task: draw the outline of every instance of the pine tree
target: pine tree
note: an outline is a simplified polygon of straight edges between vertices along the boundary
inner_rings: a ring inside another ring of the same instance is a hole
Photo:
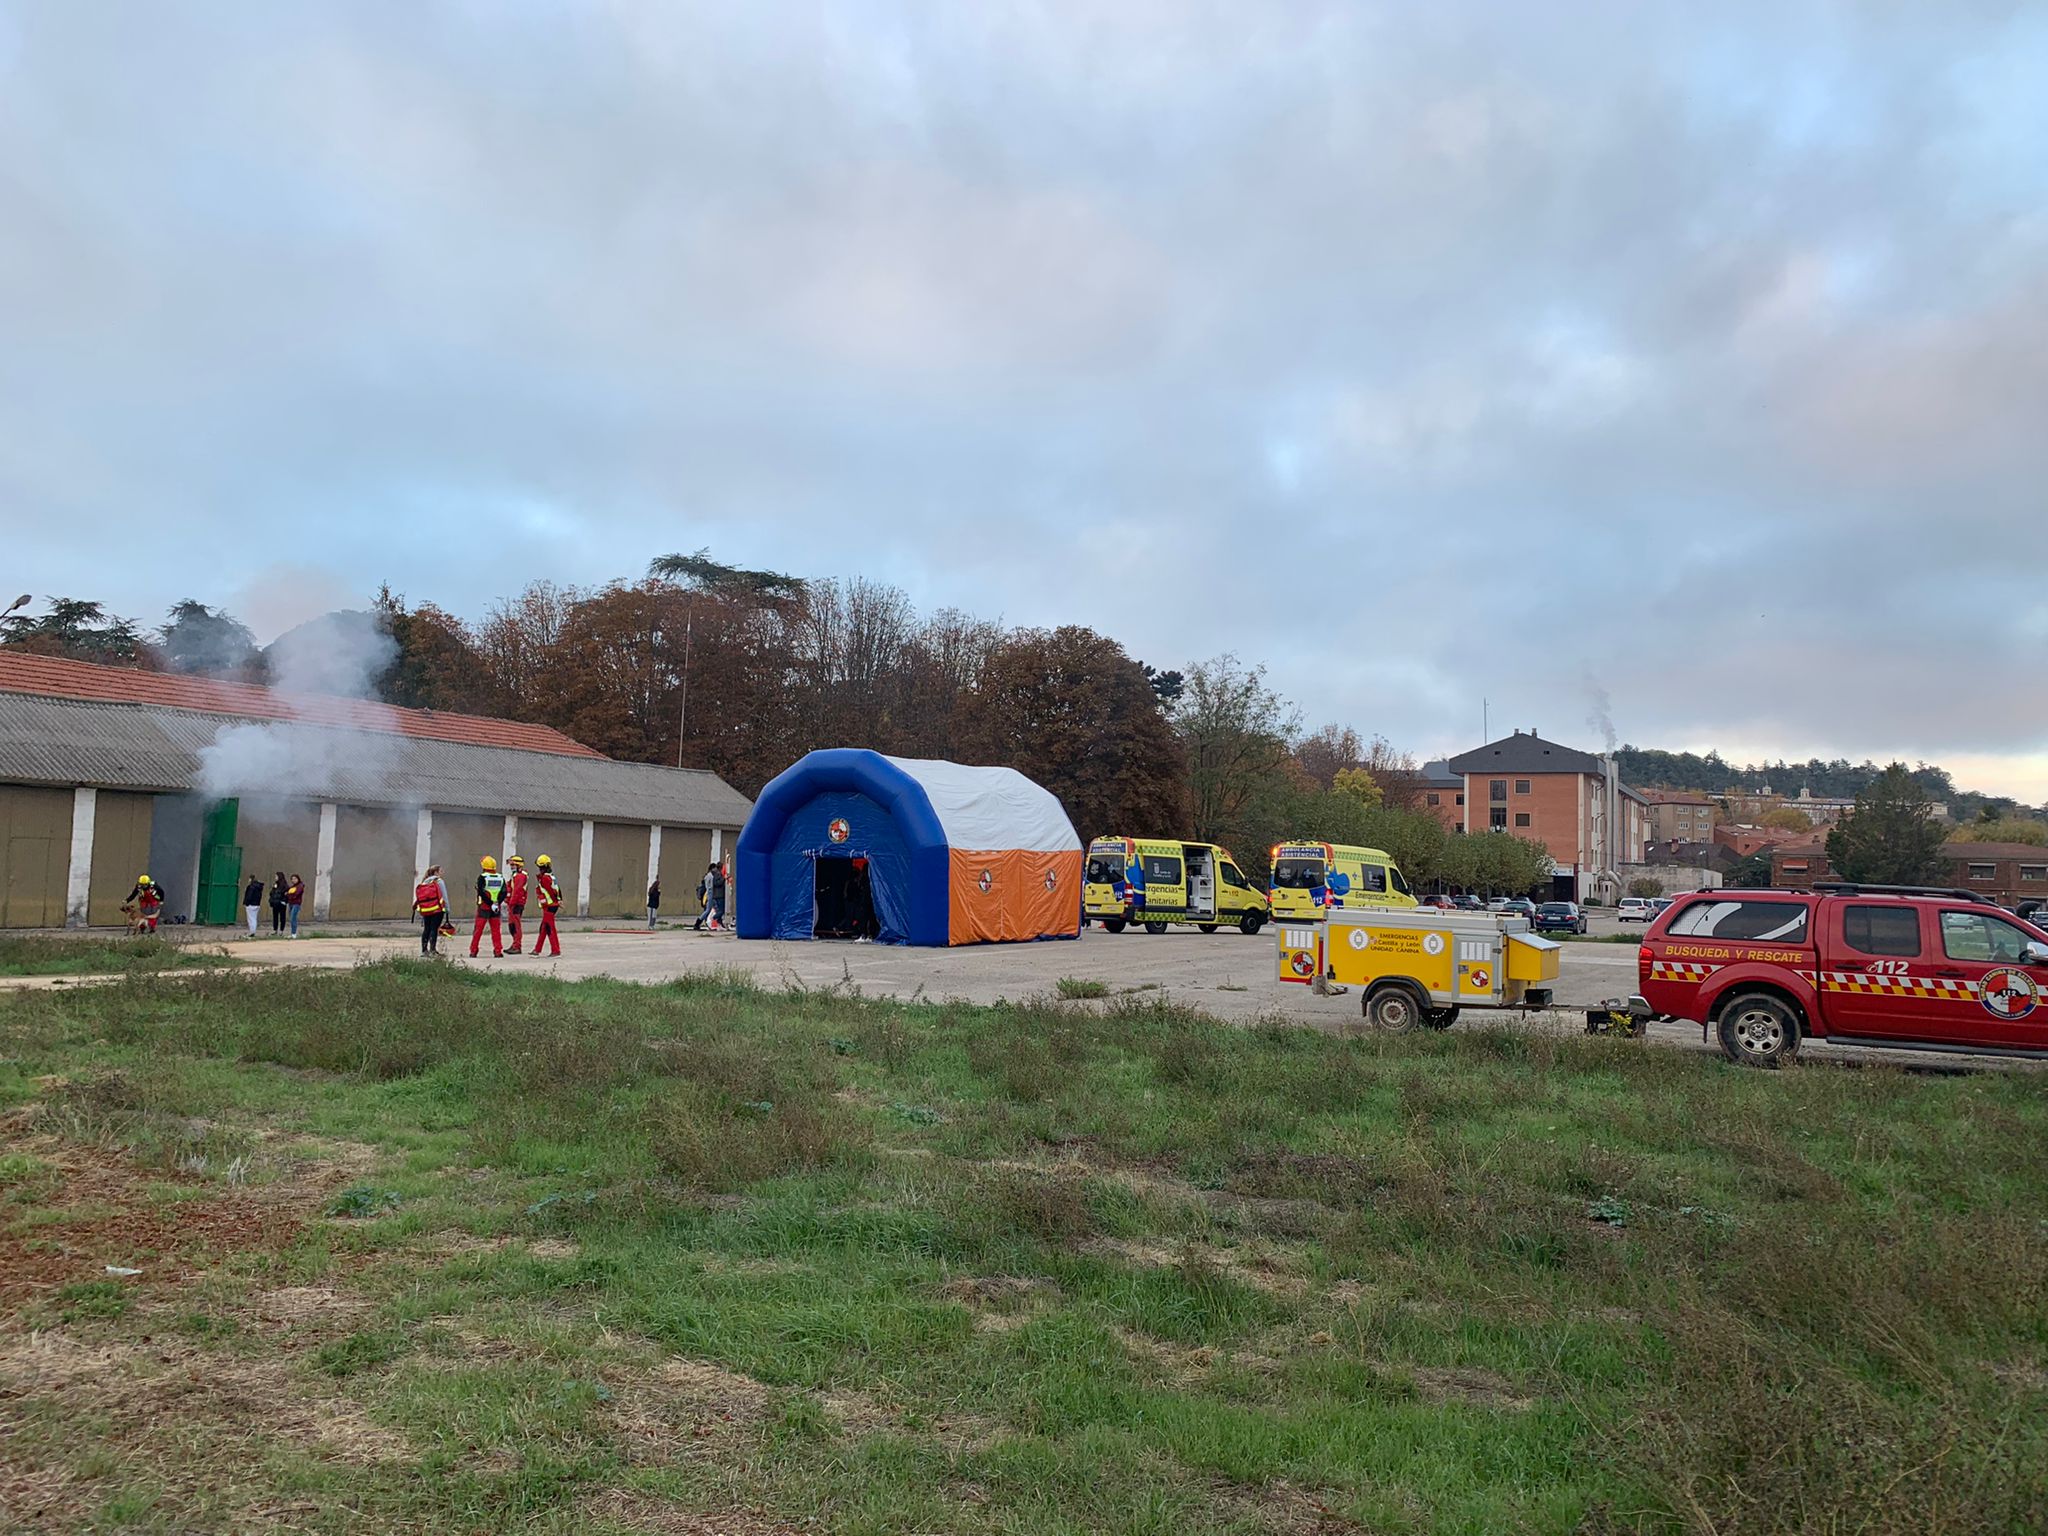
[[[1845,880],[1877,884],[1920,884],[1938,879],[1942,871],[1939,851],[1944,840],[1943,829],[1931,819],[1931,802],[1903,763],[1894,762],[1857,795],[1855,807],[1830,833],[1827,840],[1828,861]]]

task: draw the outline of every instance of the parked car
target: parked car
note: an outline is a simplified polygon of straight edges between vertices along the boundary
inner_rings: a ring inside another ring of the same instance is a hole
[[[1486,910],[1486,904],[1476,895],[1469,893],[1463,893],[1452,898],[1455,910],[1476,912]]]
[[[1652,920],[1674,904],[1675,898],[1664,896],[1647,899],[1649,906]]]
[[[1500,913],[1505,911],[1509,903],[1509,898],[1502,896],[1495,896],[1486,900],[1484,909],[1489,912]]]
[[[1813,891],[1705,891],[1682,897],[1651,926],[1638,953],[1640,1005],[1651,1013],[1700,1023],[1732,1061],[1771,1068],[1792,1059],[1808,1037],[1842,1044],[2048,1057],[2048,930],[2019,919],[1972,892],[1939,888],[1820,883]]]
[[[1617,908],[1617,917],[1620,922],[1651,922],[1653,915],[1649,900],[1641,897],[1624,897],[1619,902]]]
[[[1520,916],[1533,922],[1537,910],[1534,902],[1527,898],[1509,898],[1500,910],[1505,915]]]
[[[1543,903],[1536,907],[1532,923],[1533,930],[1537,932],[1559,931],[1583,935],[1588,932],[1588,920],[1584,912],[1576,903],[1567,901],[1553,901]]]
[[[1419,907],[1447,910],[1453,909],[1454,903],[1450,897],[1439,894],[1426,894],[1418,898]]]

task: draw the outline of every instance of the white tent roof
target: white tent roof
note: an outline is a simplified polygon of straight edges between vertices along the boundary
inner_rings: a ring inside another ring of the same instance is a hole
[[[1055,795],[1010,768],[969,766],[943,761],[889,757],[885,760],[923,788],[951,848],[974,850],[1078,851],[1082,845]]]

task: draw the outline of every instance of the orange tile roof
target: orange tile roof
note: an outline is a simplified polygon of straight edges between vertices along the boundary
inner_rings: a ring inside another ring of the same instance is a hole
[[[547,726],[498,719],[399,707],[326,695],[289,694],[260,686],[99,665],[0,649],[0,691],[105,703],[146,705],[249,719],[282,720],[474,745],[601,759],[604,755]]]

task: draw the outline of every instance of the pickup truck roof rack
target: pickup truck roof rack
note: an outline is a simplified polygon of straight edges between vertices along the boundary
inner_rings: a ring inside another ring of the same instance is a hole
[[[1815,882],[1811,888],[1816,892],[1834,895],[1885,895],[1949,899],[1996,906],[1996,902],[1985,894],[1967,889],[1924,885],[1898,885],[1837,881],[1833,882]]]

